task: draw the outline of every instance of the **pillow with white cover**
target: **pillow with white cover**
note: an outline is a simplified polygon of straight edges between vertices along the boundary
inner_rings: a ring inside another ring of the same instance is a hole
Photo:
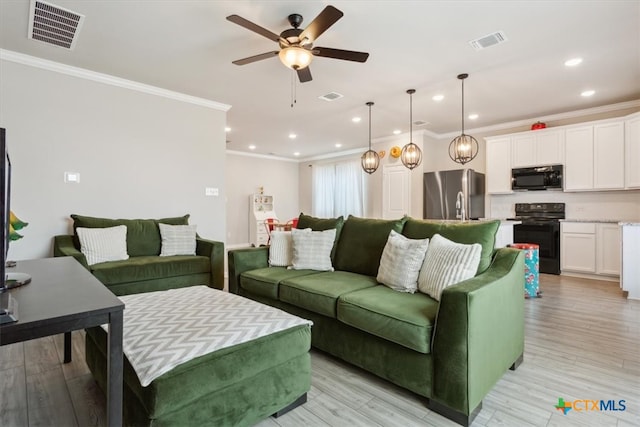
[[[88,265],[92,265],[103,262],[112,261],[125,260],[129,258],[127,251],[127,241],[126,243],[127,227],[124,225],[105,228],[89,228],[77,227],[76,232],[79,239],[81,248],[81,252],[85,255]]]
[[[311,229],[292,229],[291,233],[293,242],[293,250],[292,269],[296,270],[307,269],[322,271],[334,271],[330,256],[334,242],[336,233],[336,229],[332,229],[321,231],[311,231]]]
[[[191,255],[196,255],[196,225],[172,225],[160,223],[158,225],[160,230],[161,238],[161,251],[160,256]]]
[[[410,239],[391,229],[381,257],[380,264],[376,280],[394,290],[402,292],[415,293],[418,288],[418,278],[420,270],[422,266],[429,243],[429,239]]]
[[[270,235],[269,260],[269,265],[273,267],[279,266],[282,267],[287,267],[292,265],[293,252],[292,231],[272,231]]]
[[[477,243],[468,245],[454,242],[445,238],[439,234],[435,234],[430,241],[418,279],[418,287],[420,291],[439,301],[442,293],[445,288],[475,276],[480,260],[482,246]]]

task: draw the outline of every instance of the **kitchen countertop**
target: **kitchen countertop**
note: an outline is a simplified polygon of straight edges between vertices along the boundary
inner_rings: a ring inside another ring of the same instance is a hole
[[[640,222],[623,222],[625,221],[617,223],[621,226],[635,226],[640,227]]]
[[[568,218],[566,219],[561,219],[558,221],[565,222],[575,222],[594,223],[620,223],[620,221],[619,220],[607,219],[576,219]]]

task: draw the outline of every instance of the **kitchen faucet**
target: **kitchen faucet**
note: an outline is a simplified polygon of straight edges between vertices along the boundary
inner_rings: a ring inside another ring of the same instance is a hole
[[[464,195],[462,191],[457,192],[456,201],[456,218],[460,218],[461,222],[465,220],[465,208]]]

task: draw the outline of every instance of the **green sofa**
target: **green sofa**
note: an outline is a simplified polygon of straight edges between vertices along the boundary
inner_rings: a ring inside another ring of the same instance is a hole
[[[515,369],[522,360],[524,345],[524,257],[522,251],[506,248],[493,250],[499,221],[475,222],[436,222],[404,218],[397,220],[364,219],[351,216],[347,219],[320,219],[301,214],[297,227],[321,230],[336,228],[336,239],[332,253],[333,273],[268,266],[268,247],[237,249],[228,252],[229,290],[233,292],[313,321],[312,346],[360,367],[428,399],[428,408],[464,425],[470,424],[481,408],[484,397],[508,369]],[[376,277],[381,256],[391,229],[413,239],[428,238],[437,233],[460,244],[480,243],[483,248],[477,276],[445,289],[439,302],[419,292],[413,294],[398,292],[378,283]]]
[[[72,256],[86,268],[116,295],[123,295],[164,290],[196,285],[205,285],[222,290],[224,286],[224,243],[196,238],[196,256],[186,255],[160,257],[161,239],[158,223],[174,225],[187,225],[189,216],[158,219],[111,219],[83,216],[73,214],[73,235],[59,235],[54,237],[54,256]],[[80,250],[80,245],[76,233],[77,227],[96,228],[114,227],[120,225],[127,225],[127,250],[129,260],[103,262],[89,266],[85,257]]]

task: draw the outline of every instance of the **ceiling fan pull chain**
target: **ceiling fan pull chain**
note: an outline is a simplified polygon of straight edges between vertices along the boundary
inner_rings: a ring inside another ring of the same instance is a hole
[[[291,76],[291,107],[292,109],[297,102],[297,95],[296,91],[297,87],[296,82],[296,71],[292,69]]]

